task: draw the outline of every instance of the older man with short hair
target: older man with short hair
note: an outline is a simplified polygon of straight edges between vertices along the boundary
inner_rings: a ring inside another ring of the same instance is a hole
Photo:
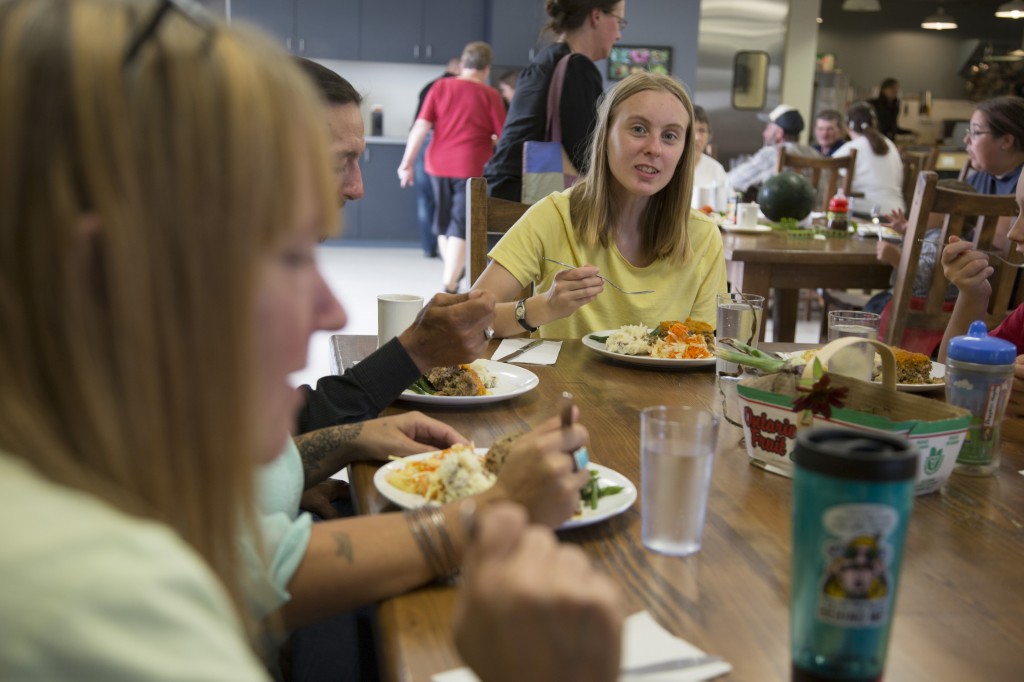
[[[801,156],[820,158],[820,154],[811,147],[799,144],[797,140],[804,127],[804,120],[798,109],[781,103],[767,115],[761,114],[757,117],[767,123],[763,133],[764,146],[747,160],[728,172],[729,182],[734,189],[741,192],[752,191],[775,174],[778,162],[778,150],[784,147],[790,153]]]

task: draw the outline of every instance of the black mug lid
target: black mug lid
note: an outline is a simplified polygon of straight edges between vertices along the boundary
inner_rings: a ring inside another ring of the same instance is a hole
[[[918,470],[918,450],[908,439],[895,435],[826,427],[800,431],[797,435],[794,459],[796,465],[807,470],[834,477],[866,481],[901,481],[915,478]]]

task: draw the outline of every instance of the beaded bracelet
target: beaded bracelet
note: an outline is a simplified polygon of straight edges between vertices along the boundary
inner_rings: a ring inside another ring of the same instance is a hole
[[[450,582],[459,574],[458,559],[447,527],[444,513],[437,506],[426,506],[411,510],[405,513],[412,533],[430,569],[441,581]]]

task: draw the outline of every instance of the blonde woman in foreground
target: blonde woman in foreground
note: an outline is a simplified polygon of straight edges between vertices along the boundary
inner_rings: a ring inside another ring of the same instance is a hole
[[[185,0],[131,3],[114,0],[11,0],[0,3],[0,88],[5,104],[0,113],[0,362],[0,580],[0,659],[5,677],[22,680],[265,679],[266,672],[256,653],[257,624],[249,608],[253,578],[241,556],[240,537],[255,534],[253,487],[256,467],[280,453],[298,401],[287,375],[303,366],[311,332],[344,324],[344,313],[316,269],[313,249],[335,215],[323,106],[292,62],[267,40],[213,21]],[[376,540],[385,559],[403,550],[415,562],[414,581],[436,576],[405,518],[394,514]],[[531,446],[548,462],[586,440],[586,431],[577,425],[536,435]],[[557,525],[578,474],[553,478],[560,493],[530,510]],[[539,619],[569,617],[546,602],[512,620],[527,629]],[[614,597],[590,603],[615,633]],[[500,628],[498,647],[518,645],[516,627]],[[512,541],[548,531],[507,524]],[[481,545],[473,565],[488,565],[493,551]],[[510,593],[530,593],[529,580],[508,585]],[[466,534],[446,526],[461,551]],[[615,595],[610,584],[597,580],[599,594]],[[372,546],[353,540],[352,548],[372,555]]]
[[[599,107],[597,125],[590,151],[589,170],[572,189],[553,194],[534,205],[488,254],[492,261],[473,287],[494,293],[497,300],[495,330],[501,337],[540,330],[540,336],[551,338],[578,338],[593,331],[640,323],[654,325],[661,321],[691,317],[713,324],[716,318],[716,295],[727,291],[722,240],[714,222],[690,208],[695,160],[693,105],[681,85],[667,76],[640,72],[627,77],[606,94]],[[654,290],[650,294],[628,295],[604,285],[599,273],[627,291]],[[536,285],[536,295],[515,302],[518,292],[529,283]],[[559,261],[576,267],[568,269],[551,261]]]

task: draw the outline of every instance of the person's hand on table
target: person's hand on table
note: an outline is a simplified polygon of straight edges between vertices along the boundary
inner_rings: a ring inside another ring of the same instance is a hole
[[[484,682],[559,681],[611,682],[619,677],[624,606],[620,592],[610,579],[594,570],[578,545],[560,544],[550,529],[528,525],[522,508],[501,502],[479,512],[463,565],[463,584],[456,609],[454,625],[456,646],[461,656]]]
[[[392,456],[403,456],[447,448],[457,443],[468,444],[468,440],[450,426],[416,411],[369,420],[360,423],[361,427],[351,439],[351,452],[354,459],[385,461]]]
[[[548,420],[515,440],[493,487],[480,496],[484,499],[510,499],[526,507],[532,523],[540,523],[556,529],[576,512],[579,504],[579,492],[589,479],[587,470],[573,471],[575,464],[572,453],[587,443],[589,436],[587,430],[577,422],[563,429],[559,417]],[[574,408],[573,422],[579,412]]]
[[[988,279],[994,272],[987,254],[973,249],[973,244],[968,241],[964,241],[955,236],[951,236],[948,243],[942,250],[941,261],[945,277],[959,289],[961,295],[970,297],[974,299],[987,299],[991,294],[991,285]]]
[[[349,498],[351,492],[347,481],[332,479],[327,479],[304,491],[299,505],[301,510],[313,513],[324,519],[332,519],[340,516],[332,504],[336,501]]]
[[[463,294],[436,294],[419,313],[412,325],[397,338],[419,369],[425,374],[435,367],[449,366],[471,362],[484,354],[489,340],[485,333],[486,329],[493,326],[495,315],[495,298],[490,292],[476,290]]]
[[[1024,354],[1016,356],[1014,368],[1014,379],[1007,409],[1006,417],[1020,417],[1024,416]]]
[[[596,266],[585,265],[577,268],[560,271],[555,274],[553,284],[543,295],[544,306],[548,309],[548,314],[543,316],[552,320],[561,319],[570,315],[583,306],[594,300],[603,291],[604,281],[598,276],[599,270]]]

